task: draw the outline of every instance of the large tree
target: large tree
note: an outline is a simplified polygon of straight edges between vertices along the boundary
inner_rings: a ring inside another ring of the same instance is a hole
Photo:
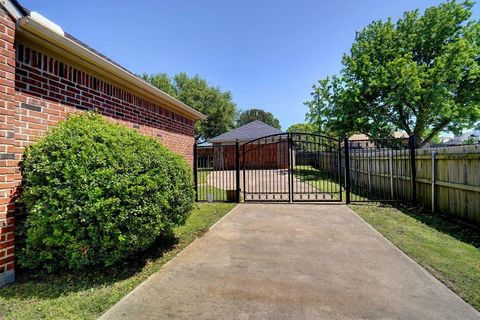
[[[480,22],[471,19],[473,3],[469,1],[461,3],[451,1],[426,9],[422,16],[418,10],[407,12],[395,23],[390,20],[373,22],[357,34],[349,54],[345,54],[342,61],[343,67],[339,75],[321,80],[313,87],[312,100],[305,103],[310,108],[307,117],[311,122],[343,135],[359,131],[372,137],[387,137],[397,130],[403,130],[410,135],[416,135],[418,145],[422,146],[442,131],[458,132],[466,128],[473,127],[480,120]]]
[[[310,123],[297,123],[292,125],[287,128],[286,132],[293,133],[318,133],[318,130],[317,130],[315,125]]]
[[[271,113],[261,109],[253,108],[247,110],[241,111],[238,113],[236,122],[237,126],[241,126],[250,122],[257,120],[261,121],[274,127],[279,129],[281,128],[279,120]]]
[[[185,73],[180,73],[171,78],[166,73],[159,73],[157,74],[143,74],[141,77],[145,80],[161,90],[191,107],[201,112],[207,116],[207,119],[196,123],[196,138],[202,140],[212,138],[233,128],[234,126],[234,120],[236,113],[236,106],[229,91],[223,91],[218,87],[210,86],[206,80],[197,75],[190,77]]]

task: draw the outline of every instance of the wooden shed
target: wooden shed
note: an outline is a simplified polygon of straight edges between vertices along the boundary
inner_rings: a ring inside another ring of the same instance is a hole
[[[240,162],[242,166],[245,163],[247,169],[288,169],[288,141],[282,136],[283,132],[279,129],[257,120],[256,120],[208,140],[213,146],[213,168],[221,170],[231,170],[235,169],[235,150],[236,140],[240,145]],[[245,153],[245,162],[243,158]]]

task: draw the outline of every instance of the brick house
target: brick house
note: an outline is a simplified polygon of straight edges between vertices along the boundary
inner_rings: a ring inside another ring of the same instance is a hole
[[[194,126],[195,121],[205,118],[202,114],[150,85],[106,57],[65,32],[57,25],[35,12],[30,12],[14,0],[0,1],[0,190],[0,285],[14,281],[15,257],[14,253],[15,195],[21,180],[19,165],[25,147],[34,142],[43,135],[48,128],[55,125],[70,113],[85,110],[96,110],[110,119],[135,129],[141,133],[154,137],[173,151],[183,156],[188,162],[193,163]]]

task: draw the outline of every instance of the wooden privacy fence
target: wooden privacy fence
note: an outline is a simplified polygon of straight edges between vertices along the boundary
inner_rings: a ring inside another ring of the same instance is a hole
[[[360,202],[373,200],[388,201],[408,201],[415,202],[412,189],[413,187],[412,177],[411,150],[407,149],[401,150],[397,150],[386,148],[368,150],[356,149],[350,150],[349,163],[350,181],[352,193],[351,197],[352,201]]]
[[[480,224],[480,145],[470,145],[466,146],[447,147],[427,149],[416,149],[417,195],[417,199],[418,203],[431,210],[437,212],[477,224]]]
[[[366,145],[359,147],[357,141],[349,141],[350,148],[348,159],[352,201],[357,202],[379,199],[383,201],[413,201],[435,213],[439,213],[472,223],[480,225],[480,145],[471,145],[450,147],[419,149],[415,149],[415,162],[412,166],[411,149],[407,147],[403,148],[383,148],[378,146],[370,147]],[[330,170],[334,171],[338,170],[334,162],[327,159],[332,156],[327,153],[323,153],[310,161],[311,165],[325,171]],[[345,173],[345,157],[343,153],[341,173]],[[415,191],[412,179],[412,167],[415,168]],[[319,161],[319,157],[324,157],[323,161]]]
[[[393,200],[411,200],[413,195],[415,203],[433,211],[480,225],[480,145],[449,147],[426,149],[415,149],[415,156],[415,193],[413,193],[412,175],[411,168],[408,164],[411,150],[379,150],[371,152],[365,156],[364,150],[356,150],[350,153],[350,165],[351,183],[359,185],[363,188],[368,188],[372,194],[390,193]]]

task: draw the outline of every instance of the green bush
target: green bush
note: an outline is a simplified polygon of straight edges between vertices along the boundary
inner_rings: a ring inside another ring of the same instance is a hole
[[[94,265],[109,266],[129,255],[145,249],[161,236],[170,233],[173,227],[183,223],[193,206],[194,194],[190,167],[180,156],[174,154],[151,138],[142,135],[121,125],[112,123],[94,112],[73,115],[53,129],[37,143],[27,148],[22,166],[23,183],[20,201],[28,211],[25,223],[18,233],[25,242],[18,254],[18,261],[21,267],[50,270],[75,270]]]

